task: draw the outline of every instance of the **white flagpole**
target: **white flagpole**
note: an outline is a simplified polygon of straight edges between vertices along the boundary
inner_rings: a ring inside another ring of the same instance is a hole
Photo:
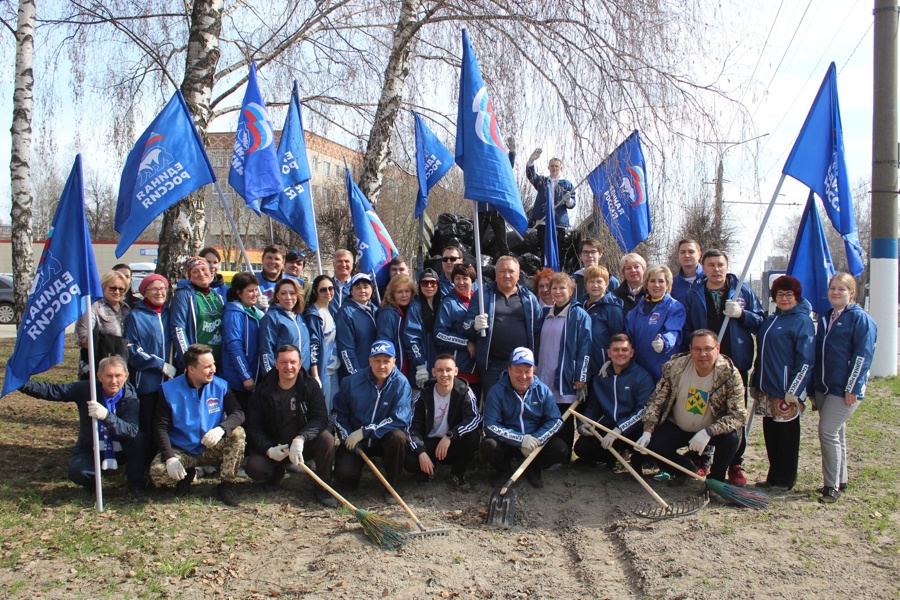
[[[476,257],[476,267],[478,283],[479,310],[483,313],[485,311],[484,296],[484,282],[482,274],[482,258],[478,209],[479,202],[473,200],[474,220],[474,242]],[[480,334],[481,338],[486,336],[486,330],[481,330]]]
[[[216,179],[214,183],[218,195],[234,234],[236,238],[243,257],[247,265],[249,272],[253,272],[252,264],[250,260],[229,207],[227,204],[218,179]]]
[[[90,401],[97,402],[95,363],[95,352],[93,340],[93,327],[92,298],[90,294],[85,295],[86,308],[85,313],[89,315],[90,321],[90,326],[88,330],[88,356],[90,391]],[[98,420],[92,417],[91,422],[94,457],[94,462],[96,507],[99,512],[103,513],[103,497],[102,490],[100,449],[99,444]]]

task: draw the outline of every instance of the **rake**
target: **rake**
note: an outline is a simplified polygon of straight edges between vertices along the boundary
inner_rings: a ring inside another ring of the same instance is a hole
[[[612,434],[618,439],[627,443],[641,452],[649,455],[675,468],[689,476],[704,483],[708,489],[728,501],[744,507],[756,509],[764,509],[768,507],[769,497],[765,494],[704,477],[646,448],[639,446],[636,442],[613,431],[597,422],[576,412],[575,417],[592,425],[603,432]]]
[[[414,522],[418,528],[418,531],[405,531],[406,537],[421,537],[444,536],[449,534],[450,529],[426,529],[411,508],[406,504],[393,487],[364,452],[364,451],[358,448],[358,454],[390,493]]]
[[[393,521],[377,515],[366,510],[357,508],[313,472],[302,460],[299,465],[309,476],[346,507],[352,511],[359,522],[366,536],[380,547],[390,550],[396,549],[406,544],[407,534],[403,526]]]
[[[680,501],[672,505],[665,502],[642,477],[622,456],[614,447],[610,446],[608,450],[653,498],[658,506],[654,507],[651,503],[636,507],[632,512],[636,515],[648,519],[659,520],[680,517],[695,513],[709,504],[709,496],[708,491],[698,498],[688,501]],[[602,440],[602,436],[594,429],[592,433],[598,440]]]

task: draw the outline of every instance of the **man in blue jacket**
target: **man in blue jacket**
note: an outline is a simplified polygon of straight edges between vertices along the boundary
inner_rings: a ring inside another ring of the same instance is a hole
[[[519,284],[520,266],[518,260],[511,256],[503,256],[497,259],[495,274],[497,281],[484,287],[484,309],[479,305],[479,294],[473,295],[463,327],[475,352],[476,363],[481,370],[483,395],[487,396],[506,368],[508,358],[514,349],[523,346],[535,351],[541,328],[542,316],[538,299],[527,289]]]
[[[728,272],[728,256],[719,249],[711,249],[704,252],[701,262],[704,274],[687,293],[684,304],[686,313],[682,342],[684,349],[688,351],[693,331],[701,329],[709,329],[718,333],[727,316],[729,323],[719,341],[721,352],[730,358],[739,372],[746,388],[748,374],[753,365],[755,353],[755,335],[764,318],[764,312],[757,296],[746,284],[738,291],[738,276]],[[729,470],[728,479],[731,484],[742,486],[747,484],[742,464],[743,455],[746,447],[745,435],[741,435],[740,443]],[[700,466],[705,469],[709,460]]]
[[[525,476],[535,488],[544,487],[541,471],[551,465],[568,461],[569,449],[565,442],[554,435],[562,426],[559,410],[551,390],[534,375],[534,353],[526,347],[518,347],[513,350],[509,358],[508,367],[486,398],[484,408],[485,438],[481,445],[481,451],[487,461],[498,472],[498,480],[502,485],[512,474],[511,459],[519,455],[526,457],[542,446],[546,446],[525,471]]]
[[[537,227],[538,236],[542,248],[541,257],[543,262],[543,250],[544,230],[548,205],[553,207],[556,227],[557,243],[559,250],[560,263],[565,265],[568,248],[562,248],[562,242],[566,230],[569,226],[568,210],[576,207],[576,201],[574,185],[568,180],[560,178],[563,168],[562,161],[558,158],[551,158],[548,164],[549,176],[538,175],[533,163],[542,155],[542,149],[538,148],[532,152],[526,165],[526,177],[536,190],[537,194],[530,218],[530,224]]]
[[[337,451],[335,461],[335,477],[348,489],[357,489],[361,477],[363,462],[357,453],[357,449],[365,451],[367,456],[382,456],[384,460],[384,476],[391,485],[395,486],[401,469],[404,463],[408,441],[406,432],[412,419],[411,388],[406,377],[396,367],[396,352],[392,342],[377,339],[372,345],[369,355],[369,367],[358,371],[341,381],[340,388],[333,401],[333,409],[340,446]],[[390,504],[397,503],[386,490],[383,499]]]
[[[701,249],[699,242],[691,238],[679,240],[677,247],[680,267],[673,280],[671,296],[683,304],[688,290],[692,287],[699,277],[703,276],[703,271],[700,265]]]
[[[115,472],[120,464],[124,464],[129,488],[134,498],[140,501],[147,500],[144,481],[144,456],[145,444],[143,435],[139,430],[139,402],[136,392],[128,381],[128,370],[124,359],[117,355],[112,355],[99,361],[97,373],[97,401],[91,401],[90,381],[85,380],[67,384],[53,384],[29,381],[19,391],[29,396],[45,400],[76,403],[79,419],[79,433],[68,469],[69,479],[92,494],[95,487],[95,474],[92,433],[93,418],[97,420],[101,455],[101,470]]]
[[[611,336],[608,351],[609,361],[601,367],[597,376],[593,378],[584,412],[585,416],[599,422],[616,433],[636,441],[642,433],[642,418],[648,399],[654,390],[653,380],[649,373],[633,361],[634,349],[630,337],[623,332]],[[612,469],[617,461],[609,451],[610,446],[619,451],[629,449],[627,443],[617,440],[612,434],[600,432],[602,441],[594,435],[596,428],[586,422],[578,427],[580,436],[575,445],[574,450],[579,459],[591,462],[602,462]],[[635,452],[632,456],[632,465],[640,473],[642,455]]]
[[[239,502],[232,489],[245,450],[244,413],[225,380],[215,376],[216,369],[211,347],[193,343],[184,354],[185,373],[161,385],[155,424],[156,441],[160,451],[151,464],[150,477],[157,486],[175,484],[176,498],[188,495],[197,466],[215,466],[219,469],[221,481],[217,489],[217,497],[228,506],[238,506]]]

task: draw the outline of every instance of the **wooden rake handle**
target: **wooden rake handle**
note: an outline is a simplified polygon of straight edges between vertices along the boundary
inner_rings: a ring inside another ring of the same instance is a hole
[[[593,420],[583,415],[576,413],[576,418],[590,424],[604,432],[611,434],[618,439],[625,442],[633,447],[638,451],[653,457],[671,466],[701,482],[705,482],[706,478],[701,476],[666,458],[648,449],[638,445],[637,443],[626,437],[616,433],[608,428]]]
[[[613,455],[634,478],[653,498],[661,508],[665,509],[669,508],[668,504],[661,498],[643,478],[621,455],[612,445],[607,450]],[[595,429],[591,432],[595,438],[602,441],[602,437]]]
[[[334,497],[349,509],[357,513],[358,509],[335,490],[326,483],[313,471],[304,462],[300,462],[299,466],[315,481]]]
[[[501,497],[506,494],[508,490],[518,479],[545,446],[541,445],[529,454],[503,486],[499,493]],[[561,417],[563,424],[570,414],[574,413],[576,409],[579,405],[584,395],[579,394],[578,398],[571,404],[569,408]]]
[[[357,453],[373,472],[391,495],[392,495],[421,531],[426,531],[426,529],[413,511],[404,501],[366,454],[363,450],[357,447]]]

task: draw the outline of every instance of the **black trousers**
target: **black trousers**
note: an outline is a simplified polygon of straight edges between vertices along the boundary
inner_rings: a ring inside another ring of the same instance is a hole
[[[435,454],[436,449],[442,438],[425,437],[425,451],[431,459],[434,464],[450,465],[451,474],[463,476],[472,461],[481,441],[481,437],[479,431],[475,431],[451,441],[445,460],[437,461]],[[407,453],[404,466],[407,471],[415,474],[420,472],[418,455],[413,453]]]
[[[369,447],[365,446],[366,441],[360,442],[359,448],[365,452],[368,457],[381,456],[384,460],[383,476],[392,486],[396,485],[401,468],[404,463],[408,445],[408,439],[404,430],[393,430]],[[342,444],[337,450],[335,460],[335,468],[334,475],[341,484],[350,489],[357,489],[361,478],[364,463],[361,457],[354,452],[349,450]]]
[[[691,471],[696,471],[696,467],[690,459],[678,453],[678,450],[688,445],[695,432],[688,432],[681,429],[672,421],[666,421],[656,428],[652,434],[648,448],[653,451]],[[724,481],[728,470],[739,444],[739,432],[731,431],[726,433],[714,436],[710,439],[709,444],[715,447],[715,451],[709,478]]]
[[[146,394],[139,394],[139,430],[144,435],[145,453],[145,467],[149,469],[150,464],[158,452],[158,450],[153,429],[155,416],[155,410],[158,396],[157,392]]]
[[[145,467],[145,436],[139,431],[134,438],[121,440],[123,451],[116,453],[116,460],[120,466],[124,464],[127,483],[130,488],[144,489],[145,485],[144,479]],[[68,472],[69,479],[76,484],[85,487],[93,485],[95,469],[93,451],[76,452],[69,463]],[[104,455],[101,451],[101,461]]]
[[[331,484],[332,470],[335,458],[335,451],[334,436],[326,430],[320,433],[313,441],[304,443],[303,454],[304,460],[315,459],[315,472],[324,482]],[[265,455],[250,451],[245,469],[248,476],[255,480],[268,480],[277,474],[282,476],[290,459],[278,462],[271,459]]]
[[[501,256],[509,255],[509,248],[506,236],[506,226],[504,218],[495,210],[489,210],[479,213],[479,226],[481,237],[482,246],[484,246],[487,233],[488,227],[493,231],[495,241],[496,241],[494,258]]]
[[[763,431],[767,454],[770,466],[766,480],[773,485],[790,488],[796,484],[797,478],[801,429],[799,417],[787,422],[778,422],[766,416],[763,420]]]
[[[506,472],[511,470],[511,461],[513,457],[524,458],[519,447],[510,445],[493,438],[485,438],[481,444],[481,451],[483,456],[492,467],[499,472]],[[551,437],[529,467],[529,469],[535,469],[539,471],[557,463],[562,463],[567,461],[570,452],[563,441],[556,437]]]
[[[561,428],[554,434],[553,438],[557,438],[565,444],[568,451],[564,460],[559,462],[567,464],[570,462],[575,435],[576,423],[576,417],[570,415],[562,424]],[[557,404],[558,408],[561,415],[570,408],[571,404]]]

